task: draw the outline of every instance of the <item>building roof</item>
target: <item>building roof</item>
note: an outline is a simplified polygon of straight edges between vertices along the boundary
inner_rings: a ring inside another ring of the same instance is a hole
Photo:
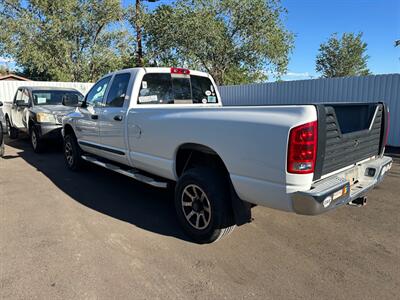
[[[8,74],[4,75],[0,75],[0,81],[5,80],[9,80],[26,81],[30,81],[30,79],[20,76],[13,74]]]

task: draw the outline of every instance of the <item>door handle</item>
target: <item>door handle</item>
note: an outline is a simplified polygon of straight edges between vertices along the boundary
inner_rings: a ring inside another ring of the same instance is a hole
[[[96,120],[98,119],[98,115],[91,115],[91,119]]]
[[[122,121],[123,120],[123,116],[119,115],[116,115],[116,117],[115,115],[113,119],[116,121]]]

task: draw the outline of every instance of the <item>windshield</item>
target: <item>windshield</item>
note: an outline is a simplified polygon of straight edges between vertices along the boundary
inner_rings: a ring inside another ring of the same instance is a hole
[[[34,91],[32,92],[33,100],[34,105],[61,105],[62,103],[63,98],[73,96],[78,97],[78,101],[80,102],[83,100],[83,96],[80,92],[76,91],[51,90],[41,90],[39,91]]]

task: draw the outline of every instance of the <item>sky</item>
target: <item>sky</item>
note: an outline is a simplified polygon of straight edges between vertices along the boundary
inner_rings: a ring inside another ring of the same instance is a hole
[[[394,41],[400,38],[400,0],[281,0],[288,13],[284,20],[286,27],[296,35],[295,42],[295,47],[291,55],[287,75],[281,79],[288,80],[308,79],[321,76],[315,72],[315,61],[319,45],[327,40],[333,32],[340,35],[344,32],[364,32],[363,39],[368,45],[367,53],[370,57],[368,65],[373,74],[400,73],[400,47],[394,48]],[[166,4],[173,2],[169,0],[162,0],[155,3],[145,3],[150,8],[154,8],[161,3]],[[124,5],[135,2],[132,0],[123,0]]]
[[[319,46],[323,42],[327,41],[332,33],[355,32],[353,33],[364,32],[363,39],[368,45],[367,53],[370,57],[368,65],[373,74],[400,73],[400,47],[394,48],[394,41],[400,38],[400,0],[281,0],[288,13],[283,20],[286,27],[295,34],[295,47],[291,55],[287,74],[281,79],[288,80],[294,80],[314,78],[321,76],[315,72],[315,60]],[[154,8],[158,5],[171,3],[171,0],[161,0],[155,3],[144,3],[150,8]],[[135,0],[122,0],[124,6],[135,3]],[[0,64],[8,63],[0,57]]]
[[[367,53],[370,57],[368,65],[373,74],[400,73],[400,47],[394,48],[394,41],[400,38],[400,0],[282,0],[283,5],[289,10],[285,24],[295,35],[295,48],[291,56],[289,67],[289,73],[293,76],[286,76],[286,79],[303,79],[320,75],[315,72],[315,59],[320,44],[328,39],[331,34],[336,32],[340,35],[344,32],[363,32],[363,40],[368,44]]]

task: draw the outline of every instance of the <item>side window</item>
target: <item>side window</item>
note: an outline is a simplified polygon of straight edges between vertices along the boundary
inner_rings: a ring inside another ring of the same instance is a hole
[[[15,100],[16,101],[22,100],[22,90],[18,89]]]
[[[117,74],[114,78],[107,96],[106,105],[110,107],[123,107],[126,94],[130,78],[130,73],[126,73],[122,74]]]
[[[29,99],[29,95],[28,90],[24,89],[22,93],[22,97],[21,101],[22,99],[26,105],[28,105]]]
[[[29,95],[27,90],[25,89],[19,89],[17,92],[16,98],[15,99],[15,103],[18,105],[28,105],[29,99]]]
[[[100,80],[100,81],[96,83],[88,93],[86,97],[86,102],[88,105],[95,106],[99,104],[103,101],[103,98],[109,82],[111,78],[111,76],[110,76]]]
[[[167,104],[174,103],[174,97],[172,89],[171,74],[163,73],[152,73],[144,75],[141,85],[138,100],[138,104]]]

